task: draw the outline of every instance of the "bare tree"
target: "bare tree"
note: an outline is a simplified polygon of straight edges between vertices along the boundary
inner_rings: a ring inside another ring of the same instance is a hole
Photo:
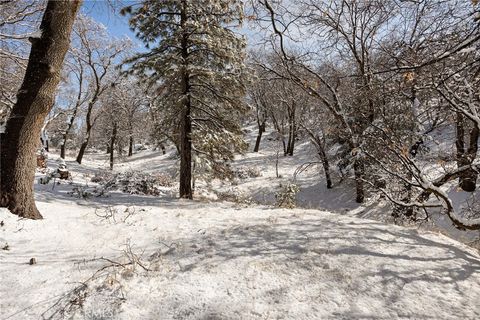
[[[258,152],[259,150],[262,137],[266,130],[266,123],[268,118],[269,102],[267,102],[269,89],[268,86],[268,80],[264,77],[266,76],[261,74],[261,70],[259,70],[256,81],[251,84],[248,88],[248,96],[255,112],[255,116],[258,128],[258,132],[253,152]]]
[[[98,100],[104,93],[115,82],[119,75],[115,68],[121,53],[125,51],[130,47],[131,43],[125,39],[121,40],[111,39],[106,33],[102,26],[86,16],[80,16],[74,29],[75,42],[78,42],[78,47],[74,52],[80,63],[84,64],[84,71],[88,70],[89,84],[89,99],[86,106],[85,115],[85,133],[76,159],[77,163],[81,163],[90,139],[92,130],[95,124],[98,115],[95,111],[95,107]]]
[[[76,85],[78,87],[71,94],[75,97],[70,98],[73,102],[66,112],[68,115],[65,126],[62,129],[62,140],[60,148],[60,157],[65,159],[67,144],[69,137],[71,131],[73,127],[81,108],[88,100],[89,96],[85,89],[86,84],[88,83],[85,78],[86,76],[85,68],[84,64],[79,58],[74,55],[70,54],[68,58],[68,67],[70,72],[70,76],[73,76],[73,80],[71,83],[72,86]]]
[[[110,153],[110,168],[113,169],[114,161],[115,147],[117,147],[119,155],[122,154],[124,146],[128,144],[128,151],[127,156],[133,155],[134,142],[136,138],[143,138],[144,141],[147,136],[146,133],[150,125],[150,118],[146,116],[149,100],[144,91],[140,82],[136,79],[132,77],[121,77],[118,82],[101,97],[99,101],[102,110],[98,118],[96,128],[97,136],[104,137],[99,139],[101,144],[107,145],[107,152]]]

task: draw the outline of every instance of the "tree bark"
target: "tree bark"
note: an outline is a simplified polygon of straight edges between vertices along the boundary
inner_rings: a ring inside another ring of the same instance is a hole
[[[286,152],[288,156],[293,156],[294,148],[295,145],[296,131],[295,115],[296,105],[294,101],[292,104],[291,111],[289,111],[289,131],[287,148]]]
[[[12,213],[24,218],[41,219],[42,217],[35,204],[33,190],[33,186],[35,170],[35,150],[38,145],[41,129],[44,121],[54,104],[56,89],[60,80],[60,75],[65,55],[69,47],[73,22],[82,1],[50,0],[47,4],[40,27],[41,38],[30,38],[32,45],[27,67],[22,85],[18,92],[17,99],[7,123],[5,132],[0,141],[1,154],[0,173],[0,206],[7,207]]]
[[[327,157],[322,157],[322,162],[324,170],[324,172],[326,180],[326,185],[327,189],[331,189],[332,187],[332,180],[331,180],[329,164]]]
[[[91,118],[92,116],[93,107],[96,102],[98,98],[99,92],[98,86],[95,94],[91,101],[89,103],[87,109],[86,120],[86,135],[84,140],[82,143],[78,154],[76,160],[77,163],[81,164],[85,152],[88,145],[93,125],[92,120]]]
[[[289,156],[293,156],[295,144],[296,134],[296,126],[297,125],[293,124],[292,131],[288,147],[287,153]]]
[[[326,185],[327,189],[331,189],[332,187],[332,182],[330,172],[330,168],[328,159],[324,146],[321,141],[320,137],[316,137],[317,143],[318,153],[322,163],[326,180]]]
[[[134,142],[133,137],[134,136],[130,135],[129,140],[129,145],[128,156],[132,156],[133,154],[133,146]]]
[[[79,152],[77,156],[76,161],[77,163],[81,164],[81,163],[83,159],[84,154],[88,145],[89,140],[90,136],[90,134],[88,131],[87,136],[84,141],[83,141],[79,150]]]
[[[183,118],[183,124],[181,140],[181,151],[180,158],[181,156],[180,173],[180,197],[182,198],[193,199],[193,194],[191,182],[192,178],[192,166],[191,162],[192,158],[191,151],[191,124],[190,111],[187,106],[187,110],[185,110]]]
[[[183,34],[181,43],[182,49],[183,68],[182,83],[183,105],[180,146],[180,188],[179,192],[181,198],[193,199],[192,178],[192,148],[191,137],[192,131],[191,114],[190,83],[190,76],[188,70],[188,34],[186,29],[187,17],[187,4],[186,0],[182,0],[181,23],[183,30]]]
[[[265,131],[265,126],[266,126],[265,122],[261,122],[263,123],[259,124],[259,129],[258,134],[256,140],[255,146],[253,152],[258,152],[259,150],[261,140],[262,136]]]

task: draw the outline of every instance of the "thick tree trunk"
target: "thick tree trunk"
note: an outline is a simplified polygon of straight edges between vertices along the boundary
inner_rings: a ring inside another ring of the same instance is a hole
[[[187,109],[184,113],[183,122],[182,134],[181,139],[181,150],[180,155],[181,159],[180,168],[180,198],[186,198],[191,199],[193,198],[193,194],[191,182],[192,178],[192,166],[191,162],[192,160],[191,129],[191,125],[190,110]]]
[[[192,144],[191,140],[192,130],[191,115],[190,82],[190,78],[188,70],[188,33],[184,31],[182,38],[181,47],[182,45],[182,59],[184,62],[182,78],[183,105],[180,145],[180,188],[179,192],[181,198],[193,199],[192,178]],[[187,4],[186,0],[182,0],[181,21],[182,28],[186,28],[187,18]]]
[[[113,170],[114,162],[114,150],[117,133],[117,125],[115,122],[114,124],[110,141],[110,170]]]
[[[259,129],[258,134],[256,140],[255,146],[253,152],[258,152],[259,150],[261,140],[262,136],[265,131],[265,122],[263,122],[259,125]]]
[[[0,142],[1,153],[0,172],[0,206],[9,208],[12,213],[26,218],[37,219],[43,218],[34,203],[33,187],[35,168],[35,150],[38,145],[40,133],[45,119],[53,106],[55,97],[55,92],[60,79],[60,75],[65,55],[69,46],[72,26],[81,1],[51,0],[47,4],[40,27],[41,38],[31,38],[32,46],[27,67],[22,85],[18,92],[17,99],[7,123],[5,132]]]

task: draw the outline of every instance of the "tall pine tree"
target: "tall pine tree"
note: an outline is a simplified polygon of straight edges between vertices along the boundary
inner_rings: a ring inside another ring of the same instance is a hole
[[[239,125],[239,117],[245,110],[244,98],[246,75],[244,63],[246,42],[244,38],[236,34],[232,29],[242,21],[243,9],[242,0],[169,0],[165,1],[145,0],[138,6],[129,6],[123,12],[130,15],[130,25],[136,32],[138,38],[145,42],[150,51],[138,55],[126,62],[132,64],[131,72],[150,82],[161,96],[162,111],[166,118],[174,119],[179,131],[180,161],[180,197],[191,199],[193,195],[192,184],[192,151],[208,161],[213,169],[220,168],[221,161],[232,159],[234,152],[241,150],[245,146]]]

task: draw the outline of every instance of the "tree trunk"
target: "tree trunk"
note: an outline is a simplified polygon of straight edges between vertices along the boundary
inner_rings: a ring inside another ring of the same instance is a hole
[[[328,159],[326,151],[326,143],[324,138],[322,142],[322,138],[318,134],[314,134],[314,132],[308,128],[307,127],[303,127],[308,135],[309,135],[312,142],[315,146],[317,150],[318,155],[322,163],[326,180],[326,185],[328,190],[332,188],[332,182],[330,172],[330,168]]]
[[[180,156],[181,160],[180,167],[180,197],[182,198],[193,199],[193,193],[191,184],[192,176],[192,166],[191,162],[192,158],[192,151],[191,136],[192,128],[190,114],[190,107],[191,106],[187,105],[183,115],[183,119],[181,139],[181,145]]]
[[[93,124],[91,120],[91,116],[93,108],[98,96],[97,92],[95,95],[89,103],[87,108],[86,121],[86,135],[84,140],[82,143],[78,154],[76,160],[77,163],[81,164],[85,152],[88,145],[91,133],[93,126]]]
[[[296,133],[295,112],[295,103],[292,104],[292,109],[289,115],[289,132],[287,150],[287,155],[292,156],[293,156],[294,149],[295,143]]]
[[[356,202],[359,203],[363,203],[365,195],[364,184],[363,177],[364,179],[364,164],[362,160],[358,159],[356,159],[354,163],[354,170],[356,189]]]
[[[78,110],[80,106],[81,94],[81,85],[80,88],[78,96],[76,105],[72,115],[69,120],[67,126],[63,135],[63,142],[61,146],[61,155],[60,155],[62,159],[65,159],[66,146],[68,138],[68,135],[72,127],[77,114]],[[83,76],[83,72],[80,79],[81,83],[82,82]]]
[[[113,170],[114,162],[114,150],[117,133],[117,123],[114,123],[111,137],[110,142],[110,170]]]
[[[466,150],[465,143],[465,129],[468,125],[461,112],[457,112],[456,127],[456,138],[457,160],[457,167],[471,165],[475,159],[478,149],[479,129],[474,124],[469,133],[469,146]],[[459,185],[461,189],[468,192],[472,192],[476,190],[476,181],[478,177],[478,173],[472,169],[463,171],[459,178]]]
[[[133,137],[134,136],[130,135],[129,140],[129,145],[128,156],[132,156],[133,154],[133,146],[134,142]]]
[[[262,135],[265,131],[265,122],[263,122],[259,125],[259,129],[258,134],[256,140],[255,146],[253,152],[258,152],[259,150],[260,144],[262,136]]]
[[[322,162],[324,170],[326,181],[326,185],[327,189],[331,189],[332,187],[332,183],[329,168],[329,163],[327,158],[325,156],[323,159],[322,157]]]
[[[291,134],[291,139],[289,143],[288,154],[289,156],[293,156],[295,144],[296,134],[296,126],[297,125],[293,124],[292,135]]]
[[[66,150],[66,146],[68,138],[69,131],[70,131],[73,125],[73,124],[77,110],[76,111],[75,109],[74,114],[69,121],[69,122],[65,131],[62,137],[62,141],[60,157],[63,159],[65,159]]]
[[[93,108],[100,95],[102,91],[101,91],[99,83],[97,81],[97,85],[95,91],[95,92],[87,107],[87,111],[85,120],[86,126],[86,135],[78,154],[76,160],[77,163],[81,164],[85,152],[88,145],[91,133],[92,130],[95,122],[95,120],[92,121],[91,117],[92,117]]]
[[[22,85],[18,92],[17,99],[7,123],[5,132],[0,142],[1,153],[0,180],[0,206],[7,207],[12,213],[24,218],[41,219],[42,217],[35,204],[33,190],[35,167],[35,150],[38,144],[42,126],[54,103],[56,89],[60,80],[60,75],[65,55],[69,46],[72,26],[81,1],[69,1],[51,0],[47,4],[40,27],[41,38],[30,38],[32,45],[27,67]]]
[[[316,143],[318,150],[318,154],[322,162],[323,167],[326,180],[326,184],[328,190],[332,188],[332,184],[330,172],[329,162],[323,145],[320,138],[318,136],[316,137],[317,143]]]
[[[181,42],[182,50],[182,59],[184,63],[182,79],[183,107],[180,143],[180,185],[179,192],[181,198],[193,199],[192,178],[192,148],[191,137],[192,131],[191,114],[190,83],[190,78],[188,70],[188,33],[184,31]],[[181,21],[182,28],[186,28],[187,18],[187,4],[186,0],[182,0]]]
[[[61,145],[60,156],[63,159],[65,159],[66,147],[67,136],[65,133],[62,137],[62,141],[63,140]]]
[[[82,142],[82,143],[77,156],[76,161],[77,163],[81,164],[81,163],[83,159],[84,154],[88,145],[89,139],[90,137],[88,132],[86,139]]]

